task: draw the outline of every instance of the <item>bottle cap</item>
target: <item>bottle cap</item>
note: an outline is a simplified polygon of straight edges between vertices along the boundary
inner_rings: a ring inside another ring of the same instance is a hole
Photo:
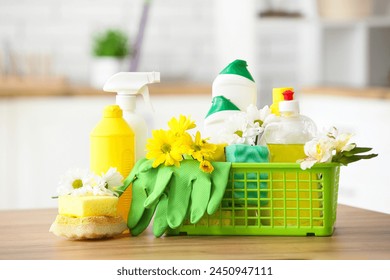
[[[294,92],[291,90],[287,90],[283,92],[284,100],[284,101],[279,102],[279,111],[282,112],[288,112],[296,114],[299,114],[299,105],[298,101],[294,100],[293,99]]]
[[[294,100],[290,100],[288,101],[281,101],[279,104],[279,110],[281,113],[288,112],[296,114],[299,114],[299,105],[298,101]]]
[[[104,108],[103,117],[106,118],[121,118],[123,114],[121,108],[117,105],[109,105]]]
[[[282,93],[285,101],[289,100],[293,100],[294,98],[293,99],[294,92],[291,90],[287,90]]]
[[[287,88],[287,87],[285,88],[273,88],[272,93],[273,100],[273,104],[270,106],[271,112],[275,115],[279,116],[280,115],[279,108],[279,102],[283,101],[284,99],[283,92],[284,92],[288,90],[292,91],[295,89],[291,88]]]
[[[237,59],[224,68],[219,74],[233,74],[237,75],[242,76],[254,82],[254,80],[247,68],[247,63],[246,61]]]
[[[136,106],[136,96],[134,95],[118,95],[120,94],[116,95],[116,104],[120,106],[120,108],[126,111],[134,111]]]

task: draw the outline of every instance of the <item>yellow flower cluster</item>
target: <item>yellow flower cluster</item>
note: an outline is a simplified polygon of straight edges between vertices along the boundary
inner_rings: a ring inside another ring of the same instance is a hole
[[[214,153],[216,152],[217,146],[207,142],[207,139],[202,139],[199,130],[193,138],[187,131],[196,127],[196,123],[186,116],[180,115],[179,119],[173,118],[168,122],[169,130],[165,130],[161,129],[152,131],[152,138],[148,139],[146,146],[147,151],[146,158],[149,159],[154,159],[153,166],[155,168],[162,164],[166,166],[170,166],[174,165],[178,167],[186,155],[190,156],[200,162],[200,169],[205,172],[211,173],[214,169],[210,162],[213,158]]]

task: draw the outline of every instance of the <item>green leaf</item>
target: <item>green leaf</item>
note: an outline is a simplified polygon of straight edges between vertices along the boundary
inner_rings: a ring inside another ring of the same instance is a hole
[[[379,155],[377,154],[370,154],[368,155],[354,155],[347,157],[343,156],[338,159],[337,161],[335,159],[334,162],[337,162],[338,162],[344,165],[348,165],[350,163],[358,161],[362,159],[370,159],[375,157]]]
[[[344,155],[348,157],[351,156],[362,153],[367,152],[372,150],[372,148],[364,147],[356,147],[350,151],[344,151],[343,154]]]
[[[110,29],[102,33],[98,34],[92,39],[94,40],[93,45],[93,55],[103,57],[107,56],[116,57],[122,58],[131,53],[128,43],[128,37],[126,33],[121,30],[114,29]]]

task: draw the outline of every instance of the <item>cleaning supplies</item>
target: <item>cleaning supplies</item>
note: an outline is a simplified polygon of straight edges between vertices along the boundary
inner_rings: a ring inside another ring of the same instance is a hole
[[[117,171],[124,177],[128,176],[135,163],[135,151],[134,132],[123,118],[121,108],[117,105],[109,105],[104,108],[103,118],[92,131],[90,135],[90,170],[96,174],[106,173],[109,168],[113,167],[117,168]],[[130,207],[131,197],[131,190],[125,195],[121,196],[118,203],[118,212],[127,222],[128,211]]]
[[[249,105],[256,105],[257,101],[257,90],[256,85],[252,76],[248,70],[246,61],[237,59],[222,70],[213,82],[212,89],[212,104],[205,118],[204,125],[203,135],[210,138],[210,141],[214,143],[219,143],[219,134],[224,125],[224,121],[237,111],[246,111]]]
[[[294,92],[290,90],[283,91],[284,101],[279,101],[280,120],[269,124],[266,128],[263,135],[263,140],[268,146],[270,153],[270,162],[296,162],[297,160],[305,158],[304,150],[303,148],[305,143],[315,137],[317,129],[315,123],[309,118],[299,113],[299,102],[293,99]]]
[[[148,84],[160,82],[160,72],[119,72],[108,79],[103,88],[104,91],[113,92],[117,92],[116,103],[123,111],[123,117],[135,133],[135,161],[137,161],[146,155],[145,147],[148,136],[148,128],[145,121],[141,115],[136,113],[136,95],[142,95],[147,106],[149,106],[150,110],[153,110],[149,97]]]

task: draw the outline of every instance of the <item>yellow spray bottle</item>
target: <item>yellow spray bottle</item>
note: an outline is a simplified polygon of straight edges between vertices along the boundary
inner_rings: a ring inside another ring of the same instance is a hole
[[[118,105],[109,105],[104,108],[103,117],[90,134],[90,165],[91,171],[97,174],[105,173],[111,167],[116,167],[118,172],[125,178],[129,174],[135,163],[135,146],[134,133],[132,129],[122,117],[123,112]],[[118,207],[118,213],[126,222],[130,207],[131,199],[131,193],[130,188],[119,198]]]

